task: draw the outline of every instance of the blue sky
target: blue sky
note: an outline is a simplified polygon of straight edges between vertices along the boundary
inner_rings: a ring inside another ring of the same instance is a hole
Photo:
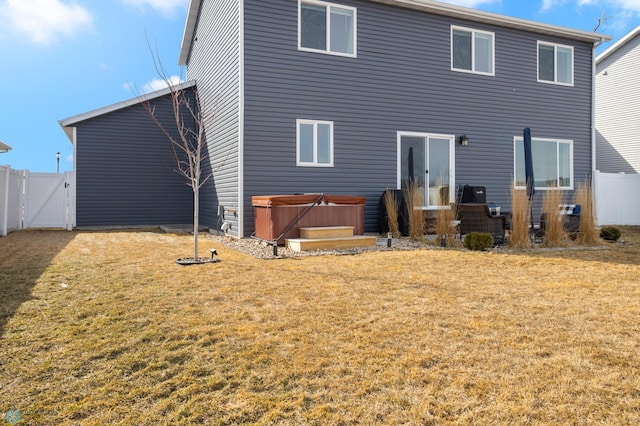
[[[137,92],[159,87],[147,40],[156,48],[166,70],[171,76],[180,76],[185,73],[177,64],[188,0],[0,0],[0,75],[5,85],[0,101],[0,140],[14,148],[8,153],[0,155],[0,164],[37,172],[56,172],[56,152],[61,152],[60,171],[72,170],[72,146],[57,121],[133,97]],[[589,31],[593,30],[603,11],[609,19],[598,31],[615,36],[610,45],[640,23],[640,0],[451,0],[447,2],[496,13]]]

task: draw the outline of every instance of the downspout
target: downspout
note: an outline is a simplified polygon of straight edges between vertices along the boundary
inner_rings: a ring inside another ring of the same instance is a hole
[[[76,215],[77,189],[77,182],[76,178],[77,172],[77,127],[74,127],[73,130],[73,169],[71,175],[71,184],[69,213],[68,230],[71,231],[77,226],[76,219],[77,221]]]
[[[596,165],[597,156],[596,155],[596,125],[595,121],[596,113],[596,48],[606,41],[603,37],[600,40],[594,43],[592,50],[592,89],[591,93],[592,98],[591,107],[591,162],[591,185],[593,213],[597,224],[598,223],[597,216],[597,210],[596,172],[597,172]]]
[[[238,92],[239,99],[238,106],[238,238],[244,238],[245,202],[244,198],[245,192],[245,176],[244,161],[245,148],[244,144],[245,108],[245,84],[244,69],[245,65],[244,60],[245,51],[244,46],[245,41],[244,26],[245,2],[243,0],[239,2],[239,18],[238,76],[239,83]]]

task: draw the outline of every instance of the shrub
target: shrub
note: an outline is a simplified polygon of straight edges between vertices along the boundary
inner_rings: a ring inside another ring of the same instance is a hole
[[[471,250],[477,250],[481,251],[491,247],[494,245],[494,240],[491,234],[487,233],[472,232],[465,235],[464,242],[464,247]]]
[[[605,240],[612,241],[616,241],[620,238],[621,234],[621,233],[620,229],[614,226],[606,226],[601,229],[600,233],[600,237],[604,239]]]

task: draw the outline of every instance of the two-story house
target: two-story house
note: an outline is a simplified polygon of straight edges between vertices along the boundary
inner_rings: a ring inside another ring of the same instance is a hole
[[[594,45],[610,38],[594,33],[551,26],[427,0],[339,0],[332,2],[312,0],[191,0],[179,63],[187,66],[188,79],[196,81],[205,106],[216,110],[206,128],[212,162],[222,164],[209,198],[238,211],[234,234],[247,236],[253,228],[251,197],[258,194],[316,192],[367,195],[366,223],[369,230],[374,230],[378,196],[386,188],[399,188],[412,172],[425,185],[424,209],[435,209],[440,185],[472,184],[486,186],[489,199],[508,206],[511,185],[523,186],[522,133],[524,127],[532,128],[536,185],[540,191],[551,187],[573,190],[576,181],[588,178],[593,168],[593,89]],[[215,222],[215,207],[202,212],[204,221]]]
[[[559,27],[426,0],[191,0],[178,61],[187,67],[187,79],[196,83],[205,113],[209,158],[216,175],[202,190],[201,223],[212,227],[220,223],[218,206],[223,206],[232,236],[249,236],[254,226],[251,196],[268,194],[325,193],[367,196],[365,231],[376,231],[379,195],[387,188],[400,188],[410,176],[424,187],[424,210],[435,210],[441,188],[466,184],[486,186],[489,201],[508,207],[512,185],[524,186],[523,128],[532,130],[536,184],[539,192],[551,188],[572,191],[577,181],[589,178],[594,166],[593,94],[595,46],[611,38],[595,33]],[[78,120],[67,120],[67,126],[75,126]],[[93,192],[92,202],[97,203],[98,193]],[[455,190],[448,191],[453,202]]]

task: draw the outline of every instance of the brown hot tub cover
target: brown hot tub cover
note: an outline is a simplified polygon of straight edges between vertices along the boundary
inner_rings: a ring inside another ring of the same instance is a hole
[[[298,195],[268,195],[252,196],[252,206],[257,207],[285,206],[300,205],[307,205],[315,202],[321,194],[302,194]],[[325,194],[322,198],[320,202],[326,204],[362,205],[365,205],[366,201],[366,197],[359,196],[335,195]]]

